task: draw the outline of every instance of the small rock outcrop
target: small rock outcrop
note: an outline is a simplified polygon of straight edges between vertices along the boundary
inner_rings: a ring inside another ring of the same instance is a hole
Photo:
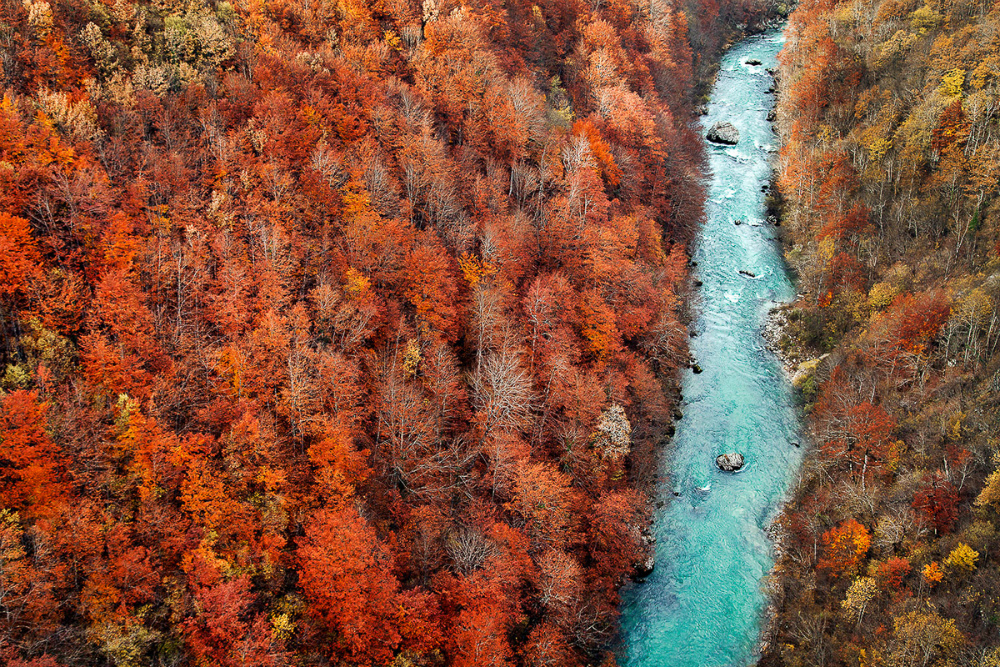
[[[722,121],[714,124],[705,136],[710,142],[728,145],[736,145],[739,141],[740,136],[738,129],[729,122]]]
[[[802,388],[808,378],[814,375],[822,361],[827,358],[830,354],[825,354],[820,357],[808,360],[801,363],[797,366],[795,371],[791,380],[792,384],[795,388]]]
[[[734,472],[740,470],[744,464],[744,458],[741,454],[734,452],[719,455],[716,459],[716,465],[721,470],[729,472]]]
[[[746,270],[739,270],[738,273],[744,276],[751,278],[756,278],[756,274],[750,271]]]
[[[648,527],[641,532],[641,539],[644,555],[640,561],[635,566],[635,571],[633,578],[640,581],[651,574],[655,567],[655,557],[656,537]]]
[[[651,574],[655,567],[655,559],[653,555],[648,555],[640,562],[635,565],[635,571],[632,577],[634,581],[641,582]]]
[[[766,119],[769,122],[773,122],[777,119],[777,114],[775,109],[770,109],[768,112]]]
[[[756,66],[758,66],[762,64],[760,60],[754,59],[749,59],[745,61],[747,65]]]

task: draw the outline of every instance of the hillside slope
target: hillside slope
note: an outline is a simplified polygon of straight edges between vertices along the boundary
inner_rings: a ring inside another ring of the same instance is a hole
[[[443,0],[177,2],[3,0],[0,11],[0,374],[0,663],[15,665],[568,665],[601,661],[617,617],[617,590],[641,556],[653,454],[671,420],[673,372],[687,357],[680,310],[688,240],[701,215],[701,142],[692,129],[694,72],[705,70],[734,24],[758,21],[766,12],[753,2],[630,2]]]
[[[998,117],[1000,8],[989,3],[892,1],[804,1],[792,14],[782,65],[778,116],[783,140],[779,181],[789,242],[787,257],[801,278],[803,296],[789,315],[785,350],[800,358],[828,355],[800,379],[813,448],[795,496],[779,522],[784,552],[774,576],[779,613],[766,665],[1000,665],[1000,582],[997,565],[1000,482],[1000,358],[998,354],[1000,279],[1000,202],[997,198],[1000,152]]]

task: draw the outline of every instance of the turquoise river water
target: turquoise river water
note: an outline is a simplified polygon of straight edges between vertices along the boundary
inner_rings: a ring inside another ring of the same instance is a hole
[[[690,349],[704,370],[700,375],[687,371],[682,380],[684,413],[663,463],[662,506],[655,517],[656,567],[644,583],[630,585],[624,592],[620,662],[625,667],[688,667],[742,666],[754,663],[767,601],[760,582],[772,567],[772,547],[765,530],[799,468],[802,451],[790,444],[799,440],[799,423],[792,392],[776,358],[765,347],[760,331],[768,309],[795,296],[772,226],[766,224],[763,186],[769,182],[777,140],[766,117],[775,100],[767,91],[774,81],[764,69],[776,66],[776,56],[783,43],[782,32],[774,30],[737,43],[725,54],[704,122],[704,131],[717,121],[731,121],[742,135],[736,147],[707,145],[711,168],[706,221],[695,244],[695,278],[704,282],[693,305],[695,316]],[[720,472],[713,463],[716,455],[729,451],[741,452],[747,461],[737,474]],[[739,274],[744,269],[757,277]]]

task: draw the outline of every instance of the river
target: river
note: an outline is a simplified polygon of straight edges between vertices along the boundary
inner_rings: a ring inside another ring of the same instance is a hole
[[[760,331],[767,312],[776,302],[788,301],[795,295],[772,227],[766,224],[763,186],[769,182],[777,138],[766,118],[775,96],[767,92],[773,81],[765,68],[774,67],[783,39],[781,31],[773,30],[737,43],[725,54],[703,125],[705,131],[716,121],[731,121],[740,131],[740,142],[734,147],[707,145],[711,169],[706,220],[696,240],[694,277],[703,282],[692,305],[695,317],[691,350],[704,372],[686,372],[682,380],[684,414],[662,465],[661,508],[655,515],[656,568],[645,582],[625,588],[619,661],[624,667],[685,667],[740,666],[754,663],[767,601],[761,582],[773,564],[772,547],[765,530],[799,468],[802,451],[791,444],[799,439],[799,421],[791,389],[776,358],[766,349]],[[747,463],[737,474],[720,472],[713,463],[716,455],[729,451],[742,452]]]

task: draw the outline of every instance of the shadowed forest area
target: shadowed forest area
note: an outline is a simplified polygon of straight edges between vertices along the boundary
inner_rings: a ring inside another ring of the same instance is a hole
[[[1000,133],[998,129],[1000,6],[981,2],[856,1],[808,0],[792,14],[782,65],[778,120],[784,141],[779,182],[791,245],[786,256],[800,275],[803,297],[789,313],[785,351],[801,359],[829,354],[799,376],[814,446],[795,497],[780,521],[783,552],[774,580],[780,610],[765,665],[997,666],[1000,662],[1000,611],[997,520],[1000,509],[1000,371],[998,303],[1000,296]]]
[[[687,244],[702,216],[702,148],[693,123],[698,88],[734,30],[771,18],[774,10],[749,0],[535,0],[340,0],[248,2],[60,0],[2,0],[0,7],[0,498],[0,661],[13,667],[73,665],[391,665],[395,667],[614,664],[606,647],[616,628],[618,589],[641,558],[656,449],[672,420],[675,370],[687,361],[683,303]],[[948,376],[981,362],[995,341],[981,329],[960,332],[981,346]],[[988,250],[978,231],[964,236],[954,267]],[[965,495],[982,480],[984,444],[969,461]],[[974,406],[953,428],[977,434]],[[976,128],[977,106],[961,127]]]

